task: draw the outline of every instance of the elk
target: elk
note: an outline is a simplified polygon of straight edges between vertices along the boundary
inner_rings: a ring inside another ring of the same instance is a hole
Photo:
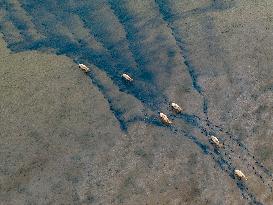
[[[244,173],[240,170],[236,169],[234,172],[234,174],[237,178],[241,180],[242,179],[247,180],[247,178]]]
[[[122,78],[126,80],[127,81],[132,82],[134,80],[127,74],[123,73],[122,76]]]
[[[88,73],[90,70],[87,66],[83,64],[79,64],[79,67],[83,72]]]
[[[176,103],[172,102],[171,105],[171,106],[174,112],[175,111],[177,113],[178,113],[182,112],[182,108],[178,105]]]
[[[168,116],[163,113],[160,113],[159,115],[161,120],[164,124],[168,125],[172,124],[172,121],[168,119],[170,118],[166,117]]]

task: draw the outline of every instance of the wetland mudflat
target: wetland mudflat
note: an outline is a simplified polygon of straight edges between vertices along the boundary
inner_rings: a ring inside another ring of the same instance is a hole
[[[273,3],[268,0],[261,1],[231,0],[180,1],[147,0],[135,1],[94,0],[90,1],[63,1],[5,0],[0,3],[0,70],[1,74],[0,91],[1,98],[0,185],[0,204],[182,204],[266,204],[272,204],[273,169],[272,162],[273,145],[272,140],[272,62]],[[159,111],[167,115],[172,124],[166,126],[159,120]],[[234,176],[235,170],[242,170],[248,180],[240,180]],[[209,140],[214,135],[224,146],[215,147]],[[172,112],[171,101],[182,107],[180,112]],[[133,81],[127,83],[121,76],[125,73],[133,77]],[[85,64],[89,69],[85,75],[79,68],[79,64]]]

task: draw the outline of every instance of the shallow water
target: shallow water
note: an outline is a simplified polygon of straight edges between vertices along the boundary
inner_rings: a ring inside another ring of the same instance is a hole
[[[243,22],[238,26],[228,22],[230,16],[235,11],[241,19],[248,17],[240,17],[240,9],[247,4],[243,1],[225,0],[206,0],[197,2],[181,1],[146,0],[136,1],[95,0],[89,1],[53,1],[21,0],[15,1],[3,0],[0,4],[0,29],[9,48],[15,53],[30,50],[37,50],[67,56],[77,63],[84,63],[90,67],[91,71],[88,75],[108,102],[112,113],[119,122],[120,128],[126,133],[130,125],[135,122],[141,122],[158,127],[163,127],[176,135],[182,135],[193,142],[205,155],[209,155],[216,165],[236,183],[239,190],[247,203],[263,204],[259,201],[266,201],[253,187],[249,188],[247,184],[236,180],[233,175],[234,169],[239,166],[253,174],[256,181],[265,187],[264,195],[272,195],[272,174],[247,146],[244,140],[252,146],[246,138],[248,127],[241,135],[230,125],[240,111],[240,105],[236,105],[231,101],[251,95],[251,81],[249,76],[239,78],[240,74],[236,74],[237,61],[232,55],[225,41],[231,41],[233,35],[237,39],[244,39],[244,30],[239,30],[245,25],[250,26],[249,22]],[[208,137],[213,134],[217,136],[226,144],[225,149],[221,150],[214,149],[208,141]],[[169,128],[161,123],[157,116],[160,111],[169,115],[172,120],[178,122]],[[183,106],[184,110],[181,114],[173,114],[168,106],[172,100]],[[120,78],[124,71],[135,79],[132,83],[125,82]],[[226,37],[224,31],[230,24],[235,31]],[[255,31],[259,34],[257,23],[253,23]],[[184,123],[191,128],[185,129],[180,123]],[[257,81],[265,82],[262,75]],[[266,70],[267,66],[256,69]],[[239,49],[236,44],[231,49]],[[240,75],[244,76],[244,68]],[[133,97],[127,101],[128,95]],[[221,22],[227,26],[223,28]],[[241,81],[246,82],[240,86]],[[260,42],[254,42],[255,46]]]

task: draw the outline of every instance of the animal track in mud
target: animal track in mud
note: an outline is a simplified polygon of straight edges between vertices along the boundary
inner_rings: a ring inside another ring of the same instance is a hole
[[[204,90],[198,81],[198,73],[190,57],[186,41],[174,25],[174,21],[194,15],[217,10],[225,10],[234,6],[232,1],[213,0],[208,6],[198,8],[191,11],[177,13],[173,12],[170,5],[164,1],[160,0],[153,2],[151,7],[146,8],[149,12],[144,13],[145,5],[132,9],[129,4],[112,0],[106,1],[95,0],[91,3],[73,1],[68,7],[60,2],[57,8],[56,2],[50,0],[42,2],[31,0],[14,1],[17,5],[6,0],[0,3],[1,14],[0,19],[1,31],[11,50],[15,52],[30,50],[54,49],[57,54],[67,55],[78,63],[84,63],[90,66],[92,71],[88,74],[108,102],[111,110],[120,123],[120,126],[125,132],[129,123],[140,121],[157,126],[162,126],[157,117],[151,116],[161,110],[167,110],[171,99],[165,94],[165,89],[170,83],[170,77],[172,73],[173,59],[171,54],[177,51],[183,61],[179,65],[184,65],[191,80],[191,85],[200,96],[203,112],[205,118],[185,113],[175,115],[167,113],[174,120],[181,120],[199,130],[203,137],[203,140],[175,125],[166,128],[172,132],[186,137],[194,143],[206,154],[210,155],[218,167],[225,172],[235,181],[243,196],[253,204],[261,204],[253,192],[248,188],[247,184],[234,178],[234,169],[240,166],[249,175],[253,176],[257,182],[266,187],[268,195],[272,194],[272,187],[273,175],[236,137],[228,132],[221,126],[213,125],[208,118],[208,100],[205,95]],[[143,106],[142,111],[127,118],[125,116],[130,110],[123,109],[115,96],[123,93],[128,94],[135,97]],[[105,74],[118,89],[114,93],[100,76],[91,68],[96,67]],[[216,135],[225,145],[225,149],[215,149],[208,141],[209,135]],[[120,76],[123,72],[128,72],[136,80],[130,85],[124,83]],[[164,58],[154,69],[154,64],[160,56],[160,52],[168,54],[168,58]],[[92,17],[92,22],[87,20]],[[203,143],[205,138],[208,143]],[[100,15],[104,18],[100,21]]]

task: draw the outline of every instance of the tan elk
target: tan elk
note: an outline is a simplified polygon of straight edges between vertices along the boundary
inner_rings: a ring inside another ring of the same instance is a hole
[[[172,124],[172,121],[168,119],[170,118],[166,117],[168,116],[163,113],[160,113],[159,115],[161,120],[164,124],[168,125]]]

